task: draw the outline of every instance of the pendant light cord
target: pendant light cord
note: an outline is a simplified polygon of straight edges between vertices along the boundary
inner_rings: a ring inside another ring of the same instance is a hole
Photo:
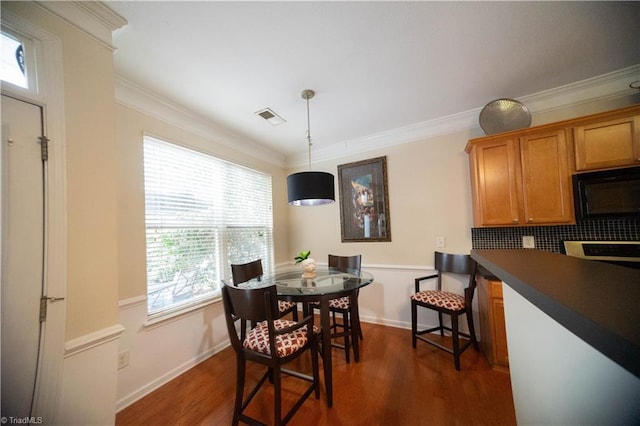
[[[309,170],[311,170],[311,144],[312,146],[310,131],[310,123],[309,102],[309,97],[306,97],[307,109],[307,131],[308,151],[308,156]]]

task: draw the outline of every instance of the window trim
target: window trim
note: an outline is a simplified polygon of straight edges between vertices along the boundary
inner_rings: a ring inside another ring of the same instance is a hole
[[[144,178],[144,145],[147,139],[151,140],[206,156],[217,162],[225,163],[229,166],[255,173],[263,176],[267,179],[271,195],[268,207],[269,222],[266,227],[248,224],[228,224],[218,227],[223,233],[222,241],[226,241],[226,230],[236,228],[245,229],[255,227],[265,228],[268,234],[265,248],[268,253],[262,258],[265,271],[274,269],[275,257],[273,205],[273,177],[270,173],[233,161],[220,157],[202,148],[144,131],[142,140],[143,154],[143,182]],[[177,320],[186,315],[199,312],[212,305],[221,301],[220,282],[217,290],[207,296],[191,299],[181,304],[149,313],[149,282],[146,270],[148,265],[146,236],[148,231],[146,201],[147,192],[143,185],[144,209],[145,241],[145,307],[148,317],[142,325],[146,328],[152,328],[164,322]],[[222,274],[227,277],[223,270],[229,266],[229,251],[224,249],[227,245],[223,243],[218,247],[222,249],[216,255],[221,258],[219,267],[223,267]]]
[[[207,299],[195,302],[191,305],[183,305],[172,310],[165,311],[154,314],[147,314],[147,318],[143,323],[143,329],[152,329],[171,322],[180,320],[186,316],[193,315],[201,312],[205,309],[213,305],[221,303],[222,299],[220,294]],[[145,299],[145,309],[147,309],[146,298]]]

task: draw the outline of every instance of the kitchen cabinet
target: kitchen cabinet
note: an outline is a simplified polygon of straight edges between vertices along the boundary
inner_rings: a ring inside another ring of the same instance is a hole
[[[502,371],[509,371],[509,361],[507,345],[506,329],[502,288],[503,283],[499,280],[478,276],[478,299],[481,339],[480,345],[482,351],[485,355],[494,369]]]
[[[566,132],[563,128],[532,133],[483,138],[470,141],[468,148],[470,164],[474,226],[500,226],[543,225],[575,223],[571,190],[571,180]]]
[[[612,120],[600,120],[580,126],[574,127],[573,131],[576,167],[576,171],[582,171],[640,164],[640,115],[626,117]]]
[[[465,150],[469,154],[474,227],[560,225],[575,223],[571,178],[572,173],[588,170],[630,166],[640,163],[640,104],[620,109],[514,131],[469,140]]]

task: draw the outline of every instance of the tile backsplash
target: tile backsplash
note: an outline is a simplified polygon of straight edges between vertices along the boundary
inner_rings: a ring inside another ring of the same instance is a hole
[[[472,249],[515,249],[522,248],[522,236],[533,236],[535,241],[535,248],[553,252],[563,252],[562,240],[629,241],[640,241],[640,218],[627,218],[623,219],[600,219],[581,222],[575,225],[547,226],[515,227],[471,228]]]

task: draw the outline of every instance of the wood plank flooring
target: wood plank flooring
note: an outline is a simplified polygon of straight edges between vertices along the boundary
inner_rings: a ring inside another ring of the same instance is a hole
[[[347,364],[342,350],[333,348],[334,406],[328,409],[323,387],[319,401],[310,395],[288,425],[516,425],[509,374],[491,370],[483,355],[470,347],[461,357],[461,371],[456,371],[450,354],[422,342],[413,350],[409,330],[363,323],[364,340],[362,341],[360,362]],[[230,347],[203,362],[117,414],[115,426],[144,425],[231,425],[235,387],[235,355]],[[273,423],[273,394],[271,385],[266,384],[250,404],[247,413],[269,424]],[[302,386],[296,378],[283,378],[283,413],[291,407]],[[254,384],[263,372],[250,362],[248,368],[248,382]],[[297,367],[310,371],[310,362],[305,358]]]

